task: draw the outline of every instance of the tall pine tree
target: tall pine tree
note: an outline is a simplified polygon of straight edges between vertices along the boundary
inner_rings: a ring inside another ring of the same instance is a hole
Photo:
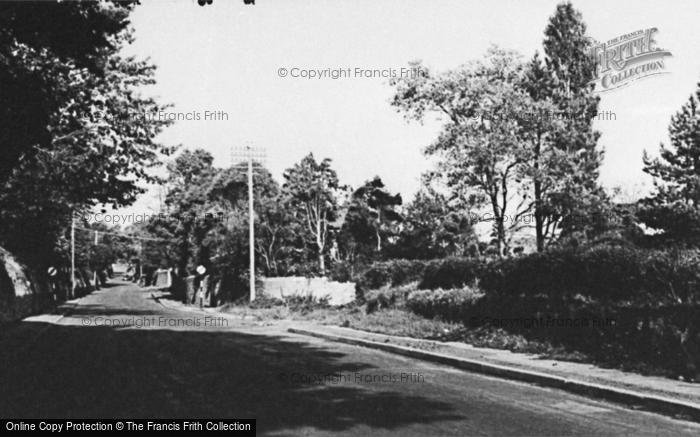
[[[532,181],[537,251],[543,251],[547,243],[560,232],[571,233],[580,229],[585,212],[593,208],[605,198],[597,182],[603,153],[596,147],[600,134],[593,129],[593,122],[598,112],[599,98],[595,95],[592,80],[595,72],[593,60],[588,56],[590,41],[586,36],[586,27],[579,12],[569,2],[558,5],[545,30],[544,51],[544,66],[537,53],[528,65],[524,86],[531,98],[536,102],[537,120],[533,120],[530,127],[532,148],[529,175]]]
[[[645,199],[639,215],[643,222],[653,228],[663,230],[667,240],[700,243],[700,82],[696,91],[672,118],[669,127],[670,147],[661,144],[659,157],[653,159],[644,151],[644,171],[655,178],[654,184],[657,191],[651,198]]]

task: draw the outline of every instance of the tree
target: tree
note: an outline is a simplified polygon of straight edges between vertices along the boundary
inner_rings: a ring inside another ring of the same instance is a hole
[[[123,42],[122,36],[129,27],[129,15],[139,0],[74,1],[46,0],[38,2],[0,2],[0,111],[0,144],[3,150],[3,158],[0,162],[0,184],[6,181],[20,160],[29,159],[36,153],[36,147],[51,149],[56,146],[56,134],[51,129],[53,115],[70,105],[76,94],[72,85],[80,84],[86,76],[107,77],[105,69],[111,68],[110,63],[104,62],[106,53],[113,53]],[[255,2],[244,0],[247,5]]]
[[[212,172],[213,168],[213,157],[210,152],[203,149],[198,149],[192,150],[186,149],[171,162],[167,164],[168,176],[167,182],[171,190],[167,195],[175,196],[191,187],[198,179]]]
[[[563,233],[569,235],[591,228],[591,224],[568,218],[575,215],[580,218],[589,210],[598,210],[607,197],[597,181],[602,154],[597,148],[598,133],[591,128],[597,112],[598,99],[593,93],[594,62],[588,55],[590,41],[585,34],[586,28],[579,13],[568,3],[561,3],[545,30],[544,63],[537,52],[529,63],[523,66],[515,53],[491,48],[483,61],[470,63],[458,70],[432,77],[426,69],[416,77],[395,79],[396,93],[392,103],[410,118],[421,120],[425,112],[434,111],[446,116],[446,124],[439,139],[425,151],[431,155],[442,155],[436,173],[443,176],[454,197],[477,201],[471,206],[490,205],[493,216],[493,237],[500,255],[509,253],[511,237],[522,228],[534,227],[537,249],[541,251]],[[523,219],[534,214],[534,223]]]
[[[373,239],[372,250],[377,253],[382,252],[382,240],[397,232],[391,229],[392,225],[400,223],[403,219],[397,209],[402,203],[400,194],[392,195],[385,187],[379,175],[372,179],[367,181],[352,193],[348,210],[341,231],[347,232],[356,246],[370,246],[369,241]]]
[[[213,158],[210,153],[202,149],[197,149],[193,151],[185,150],[174,160],[168,164],[168,191],[166,195],[167,218],[166,225],[174,240],[178,271],[184,275],[188,270],[192,270],[206,255],[200,253],[201,243],[206,232],[201,229],[208,196],[208,189],[214,176]]]
[[[16,151],[21,158],[11,163],[0,194],[0,238],[7,247],[25,258],[31,264],[54,264],[61,236],[66,232],[72,217],[99,204],[128,205],[143,191],[139,181],[153,182],[159,180],[150,171],[173,150],[156,142],[155,138],[168,123],[142,115],[158,112],[165,108],[152,99],[140,95],[139,90],[153,83],[154,67],[140,60],[119,56],[119,50],[131,41],[130,31],[126,25],[126,15],[130,9],[105,3],[77,6],[20,4],[15,8],[2,4],[9,16],[26,24],[20,27],[13,21],[3,28],[0,38],[13,38],[0,44],[0,52],[15,46],[15,58],[0,58],[0,74],[9,74],[19,68],[28,68],[37,74],[37,80],[51,80],[46,92],[56,100],[33,102],[40,106],[35,117],[44,124],[41,129],[25,131],[20,139],[17,129],[30,128],[22,120],[0,127],[1,138],[14,138],[9,154],[11,162]],[[59,43],[50,42],[49,35],[60,35],[64,24],[76,25],[77,36],[88,31],[85,46],[69,35]],[[21,85],[18,78],[13,76],[10,88],[2,87],[1,98],[12,99],[13,87]],[[43,31],[39,25],[50,18],[67,21],[50,24]],[[45,141],[33,137],[38,131],[47,136]],[[47,64],[39,64],[35,55],[45,60]],[[82,22],[87,17],[100,23]],[[54,17],[46,16],[50,11],[55,11]],[[24,150],[24,145],[30,144],[31,150]]]
[[[56,137],[50,128],[56,124],[52,119],[78,95],[75,90],[86,76],[104,77],[112,66],[104,60],[123,43],[122,34],[129,26],[128,15],[137,1],[71,2],[61,2],[57,0],[46,2],[0,2],[0,111],[0,143],[3,149],[3,158],[0,162],[0,184],[7,180],[20,160],[31,158],[36,152],[37,147],[49,150],[54,149]]]
[[[259,202],[259,220],[256,224],[256,250],[263,259],[265,264],[265,268],[268,275],[277,276],[287,271],[289,263],[295,258],[295,232],[298,228],[289,212],[284,196],[280,195],[274,197],[260,197]],[[286,266],[281,266],[279,260],[282,255],[286,258]]]
[[[218,170],[208,190],[209,211],[216,214],[222,214],[225,220],[218,223],[211,233],[208,242],[216,256],[222,257],[216,264],[221,268],[233,268],[239,271],[247,271],[249,253],[248,228],[249,224],[247,171],[241,169],[245,163],[239,163],[229,168]],[[289,214],[279,202],[283,200],[280,194],[280,187],[266,168],[255,162],[253,166],[254,182],[254,199],[255,253],[258,257],[256,265],[264,265],[264,273],[275,275],[279,273],[277,258],[286,243],[288,218]]]
[[[527,142],[528,153],[523,168],[523,172],[528,181],[532,202],[529,208],[533,215],[537,250],[541,251],[563,233],[569,236],[577,232],[585,233],[593,224],[580,219],[600,209],[607,199],[603,190],[597,183],[603,153],[596,149],[599,132],[593,131],[592,124],[598,110],[598,98],[593,92],[592,80],[595,72],[595,62],[588,56],[590,42],[580,13],[569,2],[558,5],[545,30],[544,49],[544,64],[537,52],[526,67],[521,86],[532,99],[527,116],[521,115],[523,140]]]
[[[228,168],[214,167],[212,155],[200,148],[192,151],[186,150],[168,165],[168,192],[166,198],[166,226],[149,226],[150,230],[155,233],[164,228],[170,234],[179,272],[184,275],[200,264],[204,265],[216,279],[222,281],[221,290],[234,298],[236,290],[247,289],[249,247],[248,236],[249,217],[248,210],[248,188],[247,173],[240,162]],[[254,202],[256,237],[255,243],[256,265],[262,265],[265,273],[275,275],[286,270],[278,261],[279,254],[287,252],[295,229],[287,227],[291,222],[290,215],[282,200],[279,186],[268,171],[258,163],[254,163]]]
[[[685,240],[692,241],[696,245],[700,240],[700,82],[696,91],[672,118],[669,127],[670,147],[660,144],[660,157],[652,159],[645,150],[643,159],[645,172],[653,177],[656,191],[652,196],[642,201],[640,217],[644,223],[653,228],[663,230],[666,238],[678,242]]]
[[[574,226],[581,221],[567,220],[570,215],[584,216],[591,207],[595,211],[606,199],[605,194],[597,182],[603,153],[596,148],[600,134],[593,130],[593,121],[597,114],[599,99],[594,93],[595,61],[589,56],[591,40],[586,35],[586,27],[581,15],[569,1],[558,5],[545,30],[544,49],[546,67],[542,68],[537,55],[529,65],[525,86],[534,101],[557,118],[555,123],[539,123],[532,129],[534,146],[531,158],[530,175],[533,185],[536,238],[538,251],[544,250],[546,243],[556,237],[559,230],[569,234],[581,229]]]
[[[531,115],[525,120],[528,125],[527,132],[527,140],[530,144],[530,151],[525,172],[532,182],[532,190],[533,200],[530,210],[533,212],[537,251],[543,251],[547,238],[555,233],[560,218],[545,200],[548,194],[560,182],[563,175],[559,168],[567,158],[554,147],[554,138],[558,136],[558,131],[564,128],[551,98],[554,80],[549,70],[544,67],[537,52],[532,60],[527,65],[523,82],[523,86],[533,100]]]
[[[327,158],[318,162],[311,153],[299,162],[284,172],[284,178],[283,191],[288,199],[293,215],[298,223],[302,225],[306,235],[306,239],[314,244],[320,272],[325,274],[325,255],[328,245],[329,231],[332,223],[336,220],[338,212],[338,201],[343,189],[340,185],[336,172],[331,167],[331,160]]]
[[[478,243],[473,230],[474,218],[468,214],[463,214],[457,209],[451,207],[445,196],[426,184],[415,196],[412,202],[408,204],[404,213],[404,218],[397,242],[388,249],[390,256],[397,258],[416,259],[427,259],[471,255],[470,248],[478,248]]]
[[[507,255],[512,234],[524,225],[520,218],[529,211],[528,196],[521,166],[526,159],[527,150],[523,146],[523,126],[518,118],[510,115],[525,113],[531,105],[531,98],[519,87],[523,76],[523,66],[516,53],[491,47],[482,60],[470,62],[460,69],[433,76],[419,64],[413,64],[423,73],[411,78],[401,78],[393,82],[396,92],[392,104],[405,113],[407,118],[421,120],[427,111],[436,112],[446,117],[446,123],[438,139],[426,149],[426,154],[440,157],[435,174],[442,178],[451,192],[451,198],[467,212],[476,206],[488,205],[493,215],[493,233],[499,255]]]

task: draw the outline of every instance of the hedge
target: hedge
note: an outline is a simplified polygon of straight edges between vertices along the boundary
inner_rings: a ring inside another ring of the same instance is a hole
[[[488,292],[513,297],[542,297],[551,300],[589,299],[609,304],[625,302],[632,304],[651,304],[656,305],[683,302],[700,302],[700,255],[697,251],[677,252],[649,251],[626,247],[601,246],[585,250],[555,250],[527,255],[522,257],[499,260],[486,265],[479,276],[481,286]]]
[[[358,300],[363,301],[365,293],[370,290],[378,289],[388,285],[393,286],[397,286],[421,280],[425,269],[425,261],[398,259],[388,261],[376,262],[363,272],[359,276],[356,280],[356,287]]]
[[[419,288],[429,289],[445,288],[458,288],[472,283],[477,280],[486,267],[486,261],[476,258],[454,257],[448,257],[448,258],[430,261],[425,268]]]
[[[585,327],[522,326],[515,324],[504,329],[529,337],[561,345],[568,349],[584,352],[603,362],[634,363],[700,378],[700,288],[700,251],[674,251],[644,250],[626,246],[600,246],[591,248],[557,249],[489,262],[474,258],[449,258],[418,263],[402,260],[375,264],[362,275],[359,284],[366,290],[418,280],[420,289],[409,293],[405,306],[419,315],[472,325],[484,326],[484,320],[502,319],[515,320],[520,319],[587,320],[595,323]]]
[[[497,294],[504,299],[518,297],[536,300],[568,302],[572,300],[593,301],[611,305],[625,302],[632,305],[664,305],[681,302],[700,302],[700,251],[688,251],[678,252],[638,249],[625,246],[602,246],[586,249],[559,249],[517,257],[488,261],[483,259],[454,257],[429,261],[411,260],[393,260],[374,263],[355,279],[358,289],[364,292],[389,285],[397,286],[418,280],[420,289],[443,289],[460,288],[478,282],[481,289],[490,294]]]
[[[472,310],[475,304],[483,297],[483,293],[476,288],[470,287],[465,287],[456,289],[417,290],[409,294],[406,302],[406,306],[415,313],[428,318],[433,318],[437,317],[449,321],[464,321],[473,314]]]

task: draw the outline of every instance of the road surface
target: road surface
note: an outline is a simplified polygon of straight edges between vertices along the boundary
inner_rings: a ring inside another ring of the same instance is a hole
[[[40,316],[2,329],[0,336],[0,418],[256,418],[260,435],[398,435],[402,436],[491,435],[700,435],[700,425],[585,398],[551,389],[474,374],[382,352],[288,334],[281,328],[169,309],[152,298],[149,292],[127,283],[115,283],[82,299],[69,316]]]

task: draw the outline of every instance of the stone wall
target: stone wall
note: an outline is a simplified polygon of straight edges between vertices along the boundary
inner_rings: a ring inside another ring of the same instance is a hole
[[[326,278],[284,277],[262,278],[263,291],[267,296],[281,299],[285,297],[296,295],[305,296],[312,296],[317,299],[327,297],[331,305],[335,306],[347,304],[355,300],[355,284],[351,282],[344,283],[331,281]]]

